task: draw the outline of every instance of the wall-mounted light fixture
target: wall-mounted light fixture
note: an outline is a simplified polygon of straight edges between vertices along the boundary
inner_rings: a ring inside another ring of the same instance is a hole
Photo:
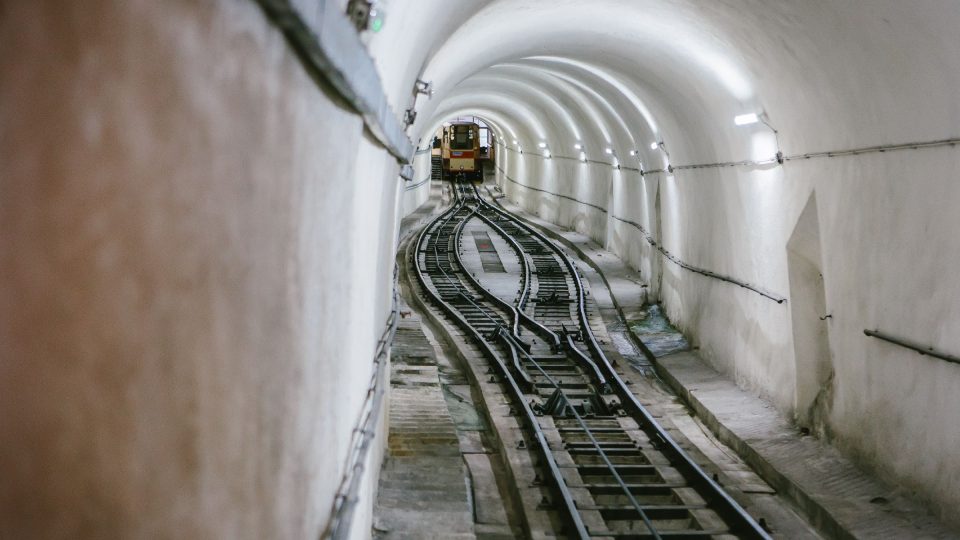
[[[749,113],[738,115],[734,117],[734,123],[738,126],[742,126],[754,124],[759,122],[762,123],[772,131],[774,135],[777,151],[775,157],[777,163],[782,164],[784,163],[783,153],[780,147],[778,130],[773,127],[770,123],[765,112],[758,113]]]
[[[579,143],[575,143],[574,145],[574,149],[577,150],[582,150],[583,146],[583,145]]]
[[[666,144],[662,141],[658,141],[651,144],[651,149],[658,149],[664,154],[665,162],[665,167],[668,172],[673,172],[673,168],[670,162],[670,155],[666,148]]]
[[[608,147],[609,148],[605,148],[605,153],[609,155],[613,155],[614,153],[613,149]]]
[[[539,144],[538,142],[538,147],[543,149],[547,148],[547,143],[545,142],[540,142]]]

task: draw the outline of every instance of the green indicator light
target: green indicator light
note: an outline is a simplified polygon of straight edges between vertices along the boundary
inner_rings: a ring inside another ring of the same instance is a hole
[[[383,14],[378,10],[372,10],[370,14],[371,21],[370,25],[370,29],[375,33],[377,33],[383,28],[384,20]]]

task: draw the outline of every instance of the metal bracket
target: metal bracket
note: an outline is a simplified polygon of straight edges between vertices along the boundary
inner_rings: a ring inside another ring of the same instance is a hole
[[[434,90],[432,86],[432,82],[424,81],[418,78],[415,83],[414,91],[414,95],[424,94],[428,96],[428,98],[433,98]]]
[[[412,108],[405,110],[404,115],[404,124],[408,127],[414,123],[415,123],[417,116],[417,112]]]

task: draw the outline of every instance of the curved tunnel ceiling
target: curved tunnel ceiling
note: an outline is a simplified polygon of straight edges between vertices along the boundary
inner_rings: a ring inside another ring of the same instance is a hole
[[[951,96],[960,79],[956,63],[960,47],[952,37],[952,25],[933,2],[919,7],[892,0],[873,2],[868,13],[852,3],[822,3],[815,6],[784,0],[735,0],[707,5],[693,0],[501,0],[466,2],[393,2],[389,9],[404,14],[391,31],[406,33],[405,47],[396,48],[396,35],[375,35],[369,46],[383,69],[385,83],[396,108],[417,77],[433,82],[436,93],[432,100],[418,100],[418,120],[409,132],[416,142],[454,113],[477,114],[484,110],[497,129],[514,133],[523,148],[532,148],[545,139],[553,151],[571,154],[577,140],[597,148],[610,143],[621,155],[638,148],[646,159],[657,159],[658,154],[649,143],[663,140],[675,162],[698,163],[756,158],[756,133],[765,129],[736,130],[734,115],[765,112],[781,134],[781,144],[796,152],[929,139],[955,135],[951,119],[957,117],[960,107]],[[921,90],[909,84],[909,79],[938,80]],[[902,103],[937,104],[906,112]],[[934,51],[936,55],[910,56],[912,48]],[[932,30],[922,36],[911,32],[917,23]],[[911,21],[910,25],[893,25],[890,20]]]
[[[530,133],[520,141],[528,149],[545,140],[554,152],[572,154],[574,144],[583,140],[591,154],[600,146],[611,146],[621,155],[646,147],[650,142],[669,138],[660,132],[659,118],[671,115],[670,111],[692,109],[688,102],[698,100],[697,89],[710,100],[709,107],[739,111],[754,94],[747,77],[717,33],[706,27],[703,15],[666,2],[628,3],[610,0],[585,4],[578,2],[493,2],[477,13],[451,36],[426,68],[423,77],[434,82],[439,95],[421,112],[435,123],[451,106],[463,110],[473,106],[499,109]]]

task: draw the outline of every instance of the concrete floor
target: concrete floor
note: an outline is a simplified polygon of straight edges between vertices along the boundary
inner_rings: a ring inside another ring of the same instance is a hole
[[[439,375],[439,367],[434,346],[424,334],[420,319],[404,302],[400,312],[406,314],[400,323],[391,355],[390,423],[388,441],[388,455],[381,474],[374,524],[375,537],[389,539],[437,537],[464,539],[475,538],[468,472],[461,454],[456,428],[447,407]]]

